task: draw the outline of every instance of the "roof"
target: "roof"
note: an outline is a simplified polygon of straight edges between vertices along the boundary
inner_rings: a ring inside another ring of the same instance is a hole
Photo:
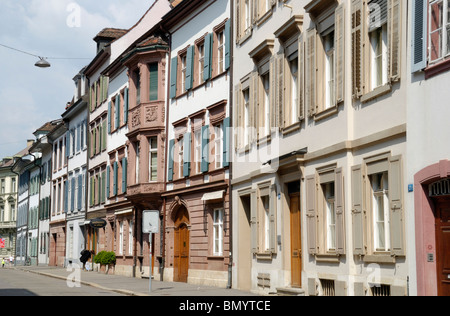
[[[94,38],[94,41],[96,41],[100,39],[116,39],[121,37],[129,31],[125,29],[111,28],[105,28],[97,34]]]
[[[52,120],[54,121],[47,122],[39,128],[32,134],[34,134],[38,132],[51,132],[61,121],[61,119],[56,119],[58,120]]]

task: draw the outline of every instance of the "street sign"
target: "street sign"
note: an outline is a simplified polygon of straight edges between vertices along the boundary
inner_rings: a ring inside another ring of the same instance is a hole
[[[145,233],[159,233],[160,220],[159,219],[159,211],[157,210],[144,210],[143,212],[142,225],[142,232]]]
[[[90,226],[93,228],[103,228],[105,227],[107,223],[104,219],[98,218],[94,219],[91,219],[90,222]]]

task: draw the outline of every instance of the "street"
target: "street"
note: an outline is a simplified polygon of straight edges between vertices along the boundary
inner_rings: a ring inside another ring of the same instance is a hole
[[[0,297],[11,296],[125,296],[118,293],[85,285],[81,285],[81,287],[69,287],[66,282],[66,281],[54,278],[14,269],[0,268]]]

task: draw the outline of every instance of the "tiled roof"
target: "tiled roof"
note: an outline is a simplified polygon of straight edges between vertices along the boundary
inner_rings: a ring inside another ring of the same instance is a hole
[[[105,28],[97,34],[94,39],[94,40],[100,38],[105,38],[116,39],[121,37],[129,31],[125,29],[109,28]]]

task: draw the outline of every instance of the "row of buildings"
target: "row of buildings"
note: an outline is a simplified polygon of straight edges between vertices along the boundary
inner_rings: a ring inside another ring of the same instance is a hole
[[[237,288],[263,294],[338,295],[450,295],[449,269],[450,153],[449,97],[446,87],[450,67],[446,1],[394,0],[157,0],[131,29],[103,29],[94,39],[98,46],[95,58],[73,78],[76,89],[61,118],[47,123],[35,131],[25,150],[1,162],[1,204],[0,233],[6,244],[0,255],[13,252],[16,264],[66,266],[78,262],[82,249],[116,252],[115,273],[136,277],[148,277],[150,273],[163,280]],[[142,232],[142,211],[159,210],[161,231],[152,238]],[[106,227],[98,229],[89,225],[93,219],[105,219]]]

